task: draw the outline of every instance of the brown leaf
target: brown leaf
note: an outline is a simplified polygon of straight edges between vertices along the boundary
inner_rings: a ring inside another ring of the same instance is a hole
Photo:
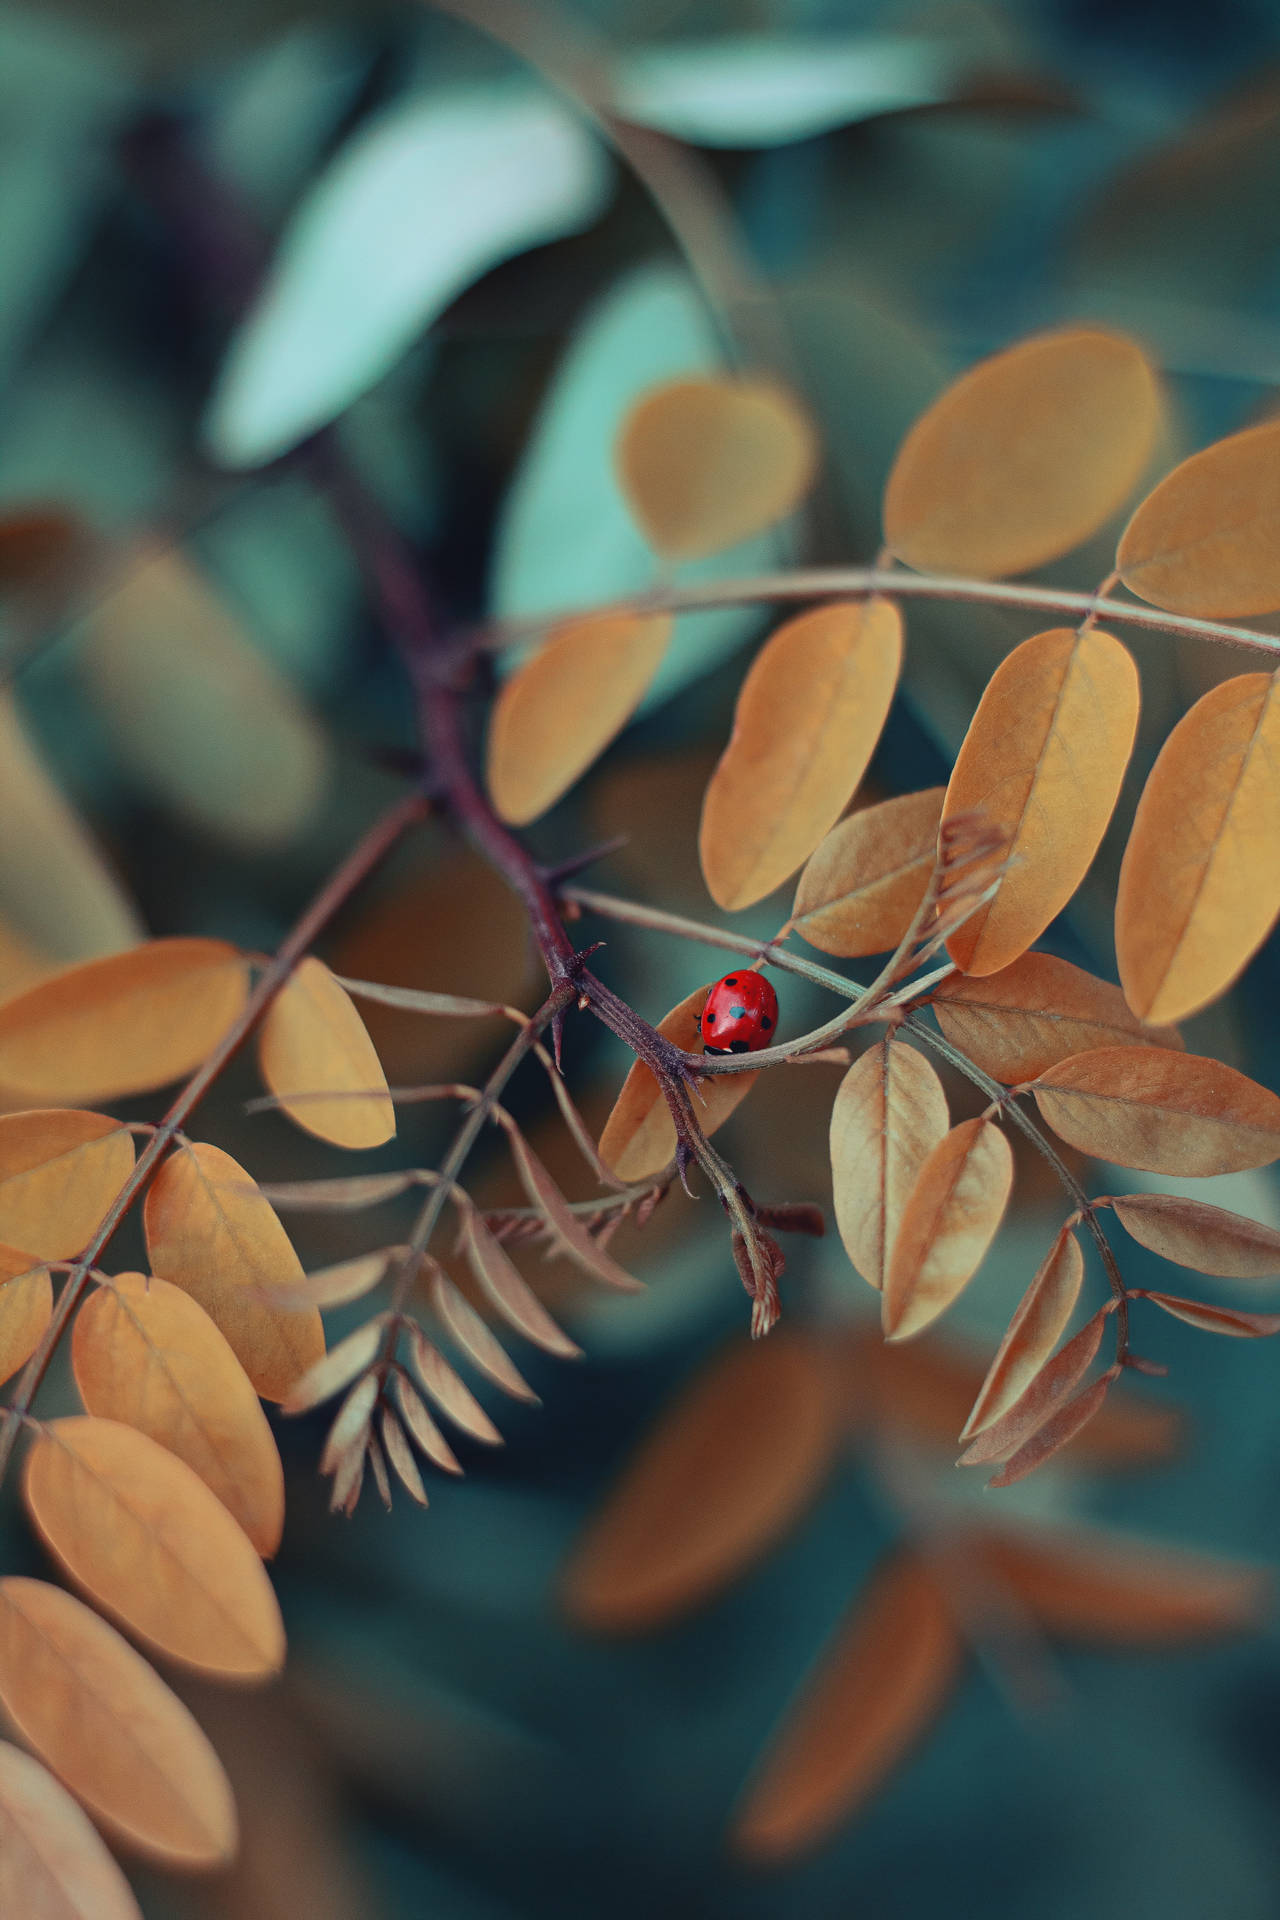
[[[901,1549],[882,1565],[839,1627],[764,1756],[733,1824],[737,1849],[759,1860],[783,1860],[811,1845],[874,1792],[931,1724],[952,1690],[962,1663],[963,1644],[949,1607],[932,1576],[917,1555]]]
[[[696,558],[728,548],[794,511],[810,488],[818,463],[818,440],[812,423],[796,396],[775,382],[718,375],[669,381],[644,393],[625,416],[616,442],[616,465],[626,500],[651,545],[668,559]]]
[[[80,1309],[73,1328],[72,1361],[76,1384],[87,1412],[137,1428],[186,1462],[238,1521],[260,1554],[270,1558],[279,1546],[284,1520],[284,1476],[275,1440],[247,1374],[217,1327],[188,1294],[164,1281],[129,1272],[97,1290]]]
[[[1280,424],[1273,420],[1230,436],[1191,456],[1171,472],[1136,509],[1120,541],[1116,564],[1126,585],[1142,599],[1171,611],[1214,618],[1238,618],[1273,611],[1280,604]]]
[[[0,1741],[0,1912],[22,1916],[22,1920],[143,1920],[127,1880],[79,1806],[39,1762],[12,1745]]]
[[[1173,1296],[1160,1292],[1135,1288],[1134,1296],[1148,1299],[1169,1314],[1201,1330],[1230,1336],[1252,1338],[1268,1336],[1280,1331],[1280,1314],[1247,1312]]]
[[[51,1319],[53,1304],[52,1285],[48,1268],[34,1263],[29,1254],[0,1244],[0,1384],[9,1379],[33,1354]]]
[[[399,1172],[319,1179],[307,1181],[261,1183],[259,1190],[276,1209],[361,1210],[400,1196],[420,1184],[417,1171],[410,1169]]]
[[[132,1135],[115,1120],[94,1112],[54,1108],[0,1115],[0,1239],[47,1260],[65,1259],[85,1248],[133,1168],[135,1155]]]
[[[0,1702],[21,1735],[62,1782],[115,1837],[170,1866],[187,1870],[225,1865],[236,1851],[236,1817],[230,1787],[216,1754],[192,1716],[151,1667],[113,1628],[69,1593],[42,1581],[16,1577],[0,1580]]]
[[[411,1361],[422,1387],[441,1412],[463,1431],[485,1444],[502,1445],[501,1434],[460,1377],[414,1323],[407,1328]],[[425,1451],[430,1452],[424,1441],[419,1441]],[[406,1423],[414,1430],[406,1412]]]
[[[933,1068],[920,1052],[892,1039],[873,1046],[855,1061],[842,1081],[831,1110],[830,1139],[834,1209],[842,1241],[855,1269],[877,1290],[881,1289],[906,1203],[925,1159],[946,1136],[949,1118],[944,1090]]]
[[[194,1071],[208,1056],[242,1010],[248,994],[248,964],[234,948],[218,940],[178,938],[157,941],[62,971],[0,1007],[0,1086],[35,1102],[104,1101],[155,1090]]]
[[[866,602],[830,603],[791,619],[768,640],[755,659],[739,694],[731,738],[706,790],[698,847],[708,889],[721,908],[741,910],[770,893],[804,862],[835,823],[864,774],[887,717],[897,683],[902,651],[901,618],[892,602],[877,597]]]
[[[304,957],[271,1005],[259,1033],[257,1059],[265,1083],[294,1123],[334,1145],[354,1149],[374,1148],[395,1136],[396,1122],[383,1071],[365,1027],[346,992],[321,960]],[[330,1091],[337,1096],[331,1103],[313,1097],[291,1103],[290,1093],[317,1094]],[[369,1099],[352,1097],[369,1089]]]
[[[476,1209],[467,1206],[462,1213],[461,1230],[462,1245],[471,1271],[483,1295],[510,1324],[535,1344],[562,1358],[579,1358],[582,1350],[566,1336],[539,1301]]]
[[[935,988],[932,1002],[942,1033],[976,1065],[1007,1084],[1022,1084],[1074,1054],[1120,1044],[1148,1044],[1181,1051],[1182,1040],[1174,1027],[1147,1027],[1132,1013],[1120,989],[1055,956],[1030,951],[997,973],[981,977],[956,973]]]
[[[1128,1233],[1142,1245],[1173,1263],[1208,1274],[1253,1280],[1280,1274],[1280,1231],[1219,1208],[1173,1195],[1140,1194],[1117,1197],[1112,1202],[1113,1211]]]
[[[433,1464],[445,1471],[455,1474],[463,1472],[460,1464],[414,1387],[402,1370],[397,1369],[392,1380],[393,1390],[404,1426],[416,1445]]]
[[[187,1465],[144,1434],[111,1420],[79,1415],[46,1423],[27,1457],[22,1488],[29,1513],[47,1546],[96,1603],[162,1652],[199,1669],[233,1678],[258,1679],[278,1671],[284,1660],[284,1632],[274,1593],[254,1546],[218,1499]]]
[[[994,1123],[977,1117],[954,1126],[925,1159],[906,1203],[887,1269],[883,1300],[883,1324],[887,1340],[902,1340],[917,1334],[950,1306],[981,1263],[1003,1217],[1013,1179],[1013,1158],[1006,1138]]]
[[[1071,898],[1093,860],[1115,806],[1135,738],[1140,685],[1132,658],[1121,642],[1096,628],[1080,634],[1062,627],[1035,636],[1014,649],[992,675],[963,742],[947,790],[942,819],[981,813],[1005,840],[1008,863],[993,898],[973,912],[947,942],[952,959],[966,972],[987,975],[1005,968],[1023,953]]]
[[[545,1217],[565,1255],[594,1280],[626,1292],[643,1291],[643,1284],[628,1273],[597,1243],[571,1208],[544,1165],[517,1129],[509,1134],[511,1150],[518,1174],[530,1200]]]
[[[839,1431],[821,1350],[803,1334],[783,1329],[763,1343],[734,1343],[693,1379],[650,1432],[578,1543],[564,1578],[564,1603],[571,1618],[592,1630],[622,1632],[653,1628],[692,1610],[726,1585],[779,1538],[814,1495],[831,1462]]]
[[[1021,1447],[1008,1458],[988,1483],[990,1488],[1001,1488],[1025,1478],[1072,1441],[1085,1425],[1094,1418],[1101,1408],[1111,1383],[1110,1375],[1102,1375],[1059,1408]]]
[[[380,1248],[305,1274],[305,1287],[274,1293],[273,1304],[289,1310],[305,1310],[310,1307],[323,1311],[363,1298],[383,1281],[391,1264],[403,1260],[408,1250],[399,1245]]]
[[[899,558],[921,571],[957,571],[984,579],[1025,572],[1076,548],[1121,507],[1143,474],[1161,418],[1161,401],[1153,371],[1138,346],[1120,335],[1091,328],[1040,334],[983,361],[950,386],[911,429],[890,474],[884,505],[884,541]]]
[[[908,930],[933,877],[944,789],[935,788],[903,795],[857,811],[834,826],[809,859],[799,879],[791,916],[796,931],[811,945],[828,954],[855,958],[893,950]]]
[[[599,1140],[600,1157],[619,1179],[635,1184],[661,1172],[674,1160],[677,1142],[674,1123],[655,1076],[645,1063],[637,1059],[631,1068]],[[713,1076],[702,1084],[697,1114],[704,1133],[710,1136],[731,1116],[760,1076],[753,1073]],[[711,987],[708,983],[687,996],[658,1023],[658,1032],[686,1051],[700,1053],[703,1049],[699,1018]]]
[[[1106,1322],[1115,1306],[1113,1300],[1097,1311],[1083,1327],[1024,1385],[1018,1398],[970,1441],[958,1465],[981,1465],[1009,1458],[1034,1436],[1074,1393],[1098,1354]]]
[[[385,1452],[390,1465],[414,1501],[425,1508],[429,1503],[422,1478],[402,1425],[389,1407],[384,1407],[381,1418],[380,1427]]]
[[[991,1426],[1017,1404],[1050,1357],[1075,1308],[1084,1278],[1083,1256],[1071,1227],[1063,1226],[1015,1312],[960,1436],[962,1442]]]
[[[295,1381],[281,1402],[282,1412],[293,1415],[305,1412],[342,1391],[372,1366],[386,1338],[385,1317],[378,1316],[355,1329],[328,1351]]]
[[[431,1276],[430,1295],[433,1307],[444,1329],[458,1349],[465,1353],[477,1368],[509,1395],[535,1405],[541,1404],[486,1323],[443,1272],[438,1270]]]
[[[1265,1166],[1280,1155],[1280,1101],[1275,1094],[1216,1060],[1152,1047],[1120,1046],[1085,1052],[1060,1063],[1037,1078],[1032,1089],[1043,1117],[1062,1138],[1092,1157],[1162,1174],[1204,1176]]]
[[[1118,883],[1115,932],[1118,967],[1129,1004],[1144,1021],[1168,1021],[1192,1015],[1227,989],[1262,943],[1280,910],[1280,679],[1259,672],[1231,678],[1207,692],[1172,730],[1152,770],[1137,808]]]
[[[334,975],[339,985],[354,998],[366,1000],[400,1010],[429,1016],[470,1018],[490,1016],[504,1011],[502,1003],[408,987],[357,980]]]

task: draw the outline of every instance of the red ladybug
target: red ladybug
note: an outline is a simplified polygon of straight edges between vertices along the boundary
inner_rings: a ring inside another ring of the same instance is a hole
[[[710,1054],[737,1054],[759,1050],[771,1044],[777,1019],[778,1006],[776,993],[767,978],[757,971],[741,970],[724,977],[712,987],[705,1002],[700,1024],[705,1051]]]

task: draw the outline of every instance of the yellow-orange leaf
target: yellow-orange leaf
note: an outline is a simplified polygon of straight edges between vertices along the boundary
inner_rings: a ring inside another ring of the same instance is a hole
[[[768,380],[711,376],[667,382],[642,396],[624,418],[615,447],[620,484],[636,519],[655,550],[672,559],[698,558],[733,545],[794,511],[809,490],[817,467],[818,440],[811,420],[793,393]]]
[[[1073,1231],[1063,1227],[1016,1310],[960,1436],[962,1441],[988,1428],[1017,1403],[1048,1360],[1076,1305],[1084,1277],[1083,1257]]]
[[[985,977],[954,975],[935,988],[932,1002],[943,1034],[986,1072],[1009,1084],[1021,1084],[1076,1053],[1119,1044],[1150,1044],[1180,1051],[1183,1041],[1173,1027],[1149,1028],[1131,1011],[1120,989],[1059,958],[1044,953],[1026,953],[1006,968]]]
[[[830,1463],[839,1433],[820,1350],[803,1335],[783,1329],[764,1342],[735,1344],[689,1385],[647,1438],[579,1543],[565,1577],[564,1602],[574,1620],[598,1630],[629,1631],[656,1626],[701,1604],[773,1543],[809,1501]]]
[[[905,1207],[889,1261],[883,1297],[883,1324],[887,1339],[902,1340],[919,1332],[950,1306],[979,1266],[1003,1217],[1013,1178],[1012,1154],[1005,1136],[995,1124],[977,1117],[952,1128],[923,1163]]]
[[[951,1613],[932,1575],[914,1554],[901,1550],[882,1566],[841,1625],[766,1754],[733,1824],[736,1846],[756,1859],[780,1860],[802,1850],[867,1799],[922,1735],[944,1704],[960,1669],[964,1646]]]
[[[1116,563],[1126,585],[1141,598],[1170,611],[1214,618],[1239,618],[1280,608],[1280,422],[1271,421],[1223,439],[1182,462],[1136,509],[1120,541]]]
[[[0,1912],[22,1916],[24,1920],[142,1920],[142,1915],[125,1877],[81,1808],[40,1762],[6,1742],[0,1742]]]
[[[138,1428],[182,1459],[198,1474],[239,1522],[261,1555],[271,1556],[279,1545],[284,1519],[283,1471],[273,1435],[248,1377],[222,1334],[194,1299],[166,1281],[134,1273],[118,1275],[113,1285],[100,1287],[80,1309],[73,1330],[72,1361],[77,1386],[87,1412]]]
[[[44,1540],[70,1574],[101,1606],[162,1652],[191,1666],[230,1678],[257,1679],[278,1671],[284,1659],[284,1631],[273,1589],[252,1543],[214,1494],[187,1465],[143,1433],[111,1420],[77,1415],[47,1423],[26,1458],[23,1489],[29,1513]]]
[[[1152,1047],[1121,1046],[1090,1051],[1057,1064],[1034,1082],[1035,1101],[1051,1127],[1072,1145],[1098,1159],[1169,1175],[1205,1176],[1260,1167],[1280,1156],[1280,1099],[1269,1090],[1216,1060]]]
[[[619,1179],[635,1184],[663,1170],[672,1161],[676,1150],[676,1136],[671,1114],[652,1071],[638,1059],[629,1071],[599,1140],[600,1156]],[[729,1118],[759,1077],[756,1073],[717,1075],[704,1082],[697,1118],[708,1136]],[[706,984],[687,996],[658,1023],[658,1032],[686,1051],[700,1053],[703,1049],[699,1021],[710,986]]]
[[[1173,1195],[1140,1194],[1113,1199],[1112,1208],[1128,1233],[1142,1245],[1173,1263],[1212,1275],[1255,1280],[1280,1273],[1280,1231],[1222,1209]]]
[[[82,1251],[133,1168],[135,1155],[132,1135],[115,1120],[93,1111],[39,1109],[0,1116],[0,1239],[49,1260],[64,1259]]]
[[[657,670],[671,635],[670,617],[613,613],[574,620],[557,629],[539,651],[507,680],[493,706],[487,749],[487,784],[496,812],[512,824],[525,824],[545,812],[586,771],[630,718]]]
[[[1280,1314],[1266,1314],[1242,1311],[1173,1296],[1160,1292],[1139,1289],[1134,1291],[1139,1297],[1146,1298],[1169,1314],[1200,1330],[1238,1337],[1253,1338],[1270,1336],[1280,1331]]]
[[[0,1006],[0,1086],[34,1101],[99,1101],[154,1090],[195,1070],[212,1050],[244,1007],[248,989],[248,963],[231,945],[212,939],[164,939],[67,969]]]
[[[893,950],[907,931],[923,899],[933,873],[944,790],[935,788],[891,799],[859,811],[836,824],[812,855],[798,881],[792,916],[796,932],[821,951],[843,957],[859,957]]]
[[[1140,478],[1152,449],[1162,409],[1153,371],[1136,343],[1116,334],[1085,328],[1035,336],[977,365],[947,389],[914,426],[900,450],[888,483],[884,511],[885,542],[896,555],[918,570],[957,571],[986,579],[1028,571],[1077,547],[1121,507]]]
[[[999,666],[985,690],[957,758],[943,807],[943,823],[958,815],[980,813],[1007,838],[1009,863],[992,900],[973,913],[947,943],[952,959],[967,972],[986,975],[1006,967],[1024,952],[1070,899],[1094,858],[1116,803],[1133,744],[1138,715],[1139,683],[1132,657],[1119,641],[1099,630],[1052,629],[1020,644]]]
[[[873,1046],[848,1069],[831,1108],[830,1139],[834,1208],[841,1239],[855,1269],[876,1289],[881,1291],[904,1208],[924,1160],[946,1136],[949,1119],[944,1091],[935,1071],[921,1054],[900,1042],[888,1041]]]
[[[298,1299],[305,1298],[305,1275],[281,1223],[249,1175],[226,1152],[202,1142],[180,1147],[163,1162],[148,1191],[143,1214],[151,1268],[193,1296],[222,1332],[260,1396],[278,1401],[325,1350],[320,1314],[314,1309],[292,1310],[270,1304],[285,1289],[298,1289]]]
[[[828,604],[790,620],[771,637],[755,659],[739,695],[731,738],[708,786],[702,810],[699,851],[707,887],[721,908],[740,909],[769,894],[805,861],[838,818],[866,770],[891,705],[902,657],[901,619],[893,603],[877,597],[867,602]]]
[[[337,1146],[358,1150],[382,1145],[396,1134],[395,1114],[377,1054],[352,999],[321,960],[305,957],[270,1006],[259,1034],[258,1059],[264,1081],[291,1119],[304,1129]],[[307,1094],[307,1099],[291,1102],[289,1094]],[[332,1102],[310,1096],[332,1092]],[[352,1097],[368,1089],[369,1099]]]
[[[47,1266],[33,1264],[29,1254],[0,1244],[0,1383],[10,1378],[32,1355],[51,1319],[53,1303],[52,1284]]]
[[[23,1737],[82,1803],[119,1838],[173,1866],[190,1868],[223,1865],[236,1853],[236,1817],[230,1787],[217,1756],[191,1714],[148,1664],[110,1625],[64,1590],[34,1579],[16,1577],[0,1580],[0,1702]]]
[[[1119,970],[1129,1005],[1145,1021],[1178,1020],[1199,1010],[1227,988],[1264,940],[1280,909],[1280,679],[1262,673],[1237,676],[1208,691],[1177,724],[1161,751],[1138,804],[1117,890],[1115,935]]]

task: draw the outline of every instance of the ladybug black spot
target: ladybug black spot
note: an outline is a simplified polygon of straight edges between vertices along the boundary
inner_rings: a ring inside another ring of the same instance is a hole
[[[723,984],[731,987],[738,984],[737,976],[727,976],[724,981]]]
[[[717,1056],[721,1056],[725,1054],[727,1049],[707,1045],[704,1049],[705,1053]]]
[[[742,1040],[736,1040],[731,1043],[729,1051],[735,1054],[745,1053],[750,1050],[748,1041]]]
[[[761,1026],[764,1031],[769,1031],[773,1023],[771,1019],[768,1015],[761,1015]]]

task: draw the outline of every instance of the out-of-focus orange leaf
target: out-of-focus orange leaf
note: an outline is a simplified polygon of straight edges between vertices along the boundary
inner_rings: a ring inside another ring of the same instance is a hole
[[[279,1545],[284,1519],[283,1471],[274,1437],[248,1377],[222,1334],[194,1298],[166,1281],[129,1272],[98,1289],[80,1308],[73,1329],[72,1360],[76,1383],[87,1412],[135,1427],[184,1460],[233,1514],[262,1556],[271,1557]]]
[[[899,558],[921,571],[957,571],[984,579],[1024,572],[1070,551],[1097,530],[1126,500],[1144,472],[1161,418],[1161,400],[1153,371],[1137,344],[1117,334],[1088,328],[1036,335],[982,362],[949,387],[910,430],[890,474],[884,506],[884,541]]]
[[[1036,635],[1015,648],[997,668],[982,696],[956,761],[943,805],[943,823],[959,815],[981,814],[1006,838],[1008,863],[993,898],[975,911],[947,941],[951,958],[966,972],[987,975],[1007,967],[1029,947],[1072,896],[1092,862],[1115,806],[1134,740],[1139,708],[1139,681],[1132,657],[1118,640],[1096,628],[1082,633],[1063,628]]]
[[[0,1581],[0,1701],[19,1732],[57,1776],[115,1836],[171,1866],[187,1869],[223,1865],[236,1853],[236,1819],[231,1790],[217,1756],[191,1714],[142,1657],[106,1622],[66,1591],[35,1579],[15,1577]]]
[[[10,1378],[32,1355],[51,1319],[53,1302],[52,1285],[48,1268],[35,1263],[29,1254],[0,1244],[0,1384]]]
[[[1139,802],[1118,882],[1115,931],[1118,966],[1128,1003],[1144,1021],[1170,1021],[1190,1016],[1223,992],[1260,946],[1280,910],[1280,678],[1260,673],[1237,676],[1209,690],[1182,719],[1165,742]]]
[[[210,1144],[192,1143],[176,1149],[163,1163],[148,1189],[143,1215],[151,1268],[193,1296],[222,1332],[260,1396],[278,1401],[325,1350],[320,1314],[313,1308],[294,1311],[271,1305],[272,1298],[292,1287],[305,1299],[305,1275],[281,1223],[249,1175],[228,1155]]]
[[[1174,612],[1214,618],[1242,618],[1280,608],[1280,422],[1270,421],[1213,443],[1175,468],[1136,509],[1120,541],[1116,564],[1126,585],[1142,599]]]
[[[1120,989],[1053,955],[1027,952],[1009,966],[985,978],[957,973],[935,988],[932,1003],[942,1032],[975,1064],[1007,1084],[1021,1084],[1075,1054],[1119,1044],[1149,1044],[1180,1051],[1183,1041],[1173,1027],[1148,1028],[1132,1013]]]
[[[933,873],[944,790],[937,787],[884,801],[856,812],[833,827],[809,859],[798,881],[792,916],[795,929],[812,947],[839,957],[859,957],[893,950],[907,931],[925,895]]]
[[[1248,1338],[1265,1337],[1280,1331],[1280,1314],[1247,1312],[1169,1295],[1163,1292],[1135,1289],[1135,1295],[1149,1300],[1171,1315],[1198,1329],[1230,1336]]]
[[[663,1171],[673,1160],[677,1146],[674,1123],[656,1079],[647,1065],[637,1059],[630,1069],[599,1140],[601,1158],[619,1179],[636,1184]],[[710,1135],[730,1117],[758,1079],[757,1073],[715,1075],[704,1083],[697,1116],[705,1134]],[[676,1005],[658,1024],[658,1032],[685,1051],[702,1052],[700,1018],[710,987],[704,984]]]
[[[142,1915],[126,1879],[83,1811],[40,1762],[6,1742],[0,1742],[0,1910],[30,1920],[142,1920]]]
[[[1128,1233],[1142,1245],[1176,1264],[1216,1276],[1255,1279],[1280,1274],[1280,1231],[1217,1207],[1172,1195],[1142,1194],[1116,1197],[1112,1208]]]
[[[952,1614],[933,1577],[915,1554],[900,1550],[880,1568],[835,1634],[760,1765],[734,1821],[733,1836],[738,1849],[756,1859],[782,1860],[814,1842],[870,1795],[924,1733],[946,1701],[960,1669],[964,1647]]]
[[[177,938],[160,940],[63,971],[0,1006],[0,1086],[35,1101],[103,1101],[157,1089],[193,1071],[204,1061],[242,1010],[248,993],[248,966],[242,955],[226,943],[213,939]]]
[[[894,698],[902,651],[901,618],[892,602],[875,597],[867,602],[827,604],[790,620],[768,640],[755,659],[740,691],[731,738],[707,788],[700,827],[699,852],[708,889],[722,909],[743,909],[774,890],[807,859],[838,818],[865,772]]]
[[[920,1052],[892,1039],[873,1046],[855,1061],[842,1081],[831,1110],[830,1139],[834,1210],[842,1241],[855,1269],[876,1289],[881,1291],[903,1212],[923,1162],[946,1136],[949,1119],[945,1094],[936,1072]]]
[[[795,395],[771,381],[708,376],[667,382],[640,397],[623,420],[616,444],[616,462],[621,485],[632,511],[653,548],[670,559],[692,559],[730,547],[794,511],[809,490],[817,468],[818,442],[814,426]]]
[[[72,1416],[45,1424],[27,1457],[22,1488],[28,1510],[43,1539],[71,1575],[101,1606],[162,1652],[199,1669],[237,1679],[259,1679],[278,1671],[284,1660],[284,1631],[273,1589],[252,1543],[216,1496],[184,1462],[135,1428],[91,1416]]]
[[[15,511],[6,511],[0,522],[0,593],[40,583],[61,571],[87,533],[83,524],[56,506],[38,505]]]
[[[1050,1356],[1076,1305],[1084,1278],[1084,1259],[1072,1229],[1063,1227],[1016,1309],[960,1437],[963,1441],[989,1427],[1018,1402]]]
[[[670,637],[672,620],[668,617],[613,614],[577,619],[555,630],[540,650],[505,682],[493,706],[487,749],[487,785],[496,811],[505,821],[523,825],[537,818],[555,803],[596,760],[634,712],[661,662]]]
[[[811,1499],[831,1461],[839,1430],[821,1351],[807,1336],[783,1328],[764,1342],[734,1344],[691,1382],[642,1444],[578,1545],[564,1579],[564,1601],[571,1618],[593,1629],[626,1632],[658,1626],[699,1606],[772,1545]]]
[[[270,1006],[258,1038],[258,1059],[264,1082],[297,1125],[336,1146],[360,1150],[382,1145],[396,1134],[395,1114],[378,1057],[364,1025],[348,994],[321,960],[305,957]],[[336,1097],[331,1102],[309,1096],[332,1092]],[[309,1098],[292,1102],[289,1094],[307,1094]],[[353,1097],[367,1089],[370,1097],[364,1100]]]
[[[116,1121],[100,1113],[70,1109],[38,1109],[0,1116],[0,1239],[50,1261],[70,1257],[85,1247],[133,1168],[135,1155],[132,1135]]]
[[[1274,1093],[1214,1059],[1151,1047],[1120,1046],[1085,1052],[1053,1066],[1033,1083],[1036,1101],[1046,1121],[1064,1140],[1093,1157],[1167,1175],[1205,1176],[1262,1167],[1280,1155],[1280,1101]]]
[[[1114,1302],[1108,1302],[1051,1358],[1044,1362],[1011,1405],[970,1439],[958,1465],[982,1465],[1012,1457],[1045,1426],[1074,1393],[1098,1354],[1107,1319],[1114,1308]]]
[[[1006,1487],[1026,1477],[1074,1440],[1077,1435],[1100,1411],[1111,1384],[1110,1376],[1103,1375],[1080,1391],[1057,1410],[1023,1445],[1010,1455],[988,1483],[991,1488]]]
[[[976,1117],[954,1127],[924,1160],[905,1206],[888,1265],[883,1296],[883,1324],[887,1340],[903,1340],[921,1331],[950,1306],[980,1265],[1003,1217],[1013,1179],[1013,1157],[1007,1140],[996,1124]]]

